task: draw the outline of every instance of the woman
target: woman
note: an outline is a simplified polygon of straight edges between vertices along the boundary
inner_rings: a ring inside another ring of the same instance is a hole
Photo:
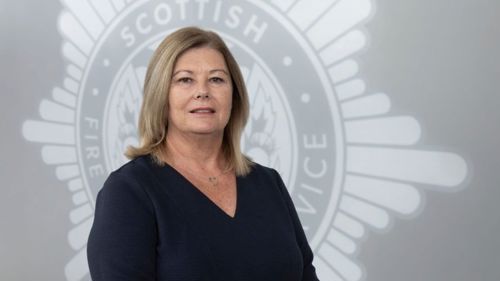
[[[248,115],[248,97],[238,65],[218,34],[189,26],[172,33],[160,45],[151,59],[145,79],[144,96],[139,122],[140,146],[128,148],[127,155],[132,160],[110,175],[97,197],[94,223],[89,238],[87,249],[91,276],[94,281],[159,280],[231,280],[274,281],[317,280],[312,260],[313,256],[290,197],[279,175],[275,170],[253,163],[240,152],[240,137]]]

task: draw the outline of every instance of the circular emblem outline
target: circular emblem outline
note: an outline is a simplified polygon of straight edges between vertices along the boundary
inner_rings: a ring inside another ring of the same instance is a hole
[[[456,191],[467,179],[467,164],[463,158],[447,149],[445,152],[407,149],[403,146],[414,146],[420,138],[420,130],[418,122],[415,118],[407,116],[392,116],[379,118],[390,111],[389,97],[382,93],[364,96],[365,88],[362,80],[354,78],[358,71],[356,61],[348,59],[329,68],[329,75],[338,96],[341,101],[344,130],[347,142],[345,156],[347,177],[343,184],[344,190],[339,207],[341,211],[337,215],[328,236],[328,243],[323,243],[317,253],[315,261],[320,277],[353,280],[360,280],[366,277],[358,262],[353,262],[356,251],[356,240],[365,236],[364,225],[383,230],[390,227],[390,216],[397,214],[407,216],[420,211],[421,203],[419,192],[410,183],[419,183],[430,184],[445,188],[449,191]],[[85,50],[89,43],[75,38],[79,33],[83,37],[97,34],[88,24],[95,22],[96,17],[83,18],[76,6],[66,4],[67,9],[62,12],[59,23],[61,33],[66,37],[63,47],[63,53],[69,62],[63,88],[55,87],[52,95],[53,101],[44,99],[40,105],[40,111],[43,121],[28,120],[23,123],[23,135],[27,140],[44,144],[42,148],[42,157],[45,164],[56,165],[56,175],[59,180],[67,182],[76,208],[70,213],[70,219],[76,226],[68,234],[69,244],[79,253],[66,265],[65,272],[68,280],[80,280],[88,274],[85,256],[85,242],[91,222],[92,211],[87,203],[88,198],[82,192],[83,185],[76,168],[77,153],[71,146],[75,144],[73,120],[70,116],[71,109],[76,107],[74,96],[78,87],[77,81],[81,80],[80,68],[85,68]],[[353,29],[353,25],[368,17],[371,10],[371,0],[358,0],[356,1],[343,1],[333,6],[326,7],[327,11],[316,23],[335,13],[348,10],[352,13],[342,13],[355,18],[342,18],[345,22],[337,22],[345,34],[338,33],[339,29],[333,31],[329,34],[337,32],[337,42],[347,38],[354,39],[352,52],[341,55],[346,59],[365,45],[363,32]],[[361,139],[359,135],[355,135],[349,118],[358,116],[371,117],[368,123],[373,126],[385,125],[385,130],[404,130],[403,139],[373,134]],[[357,187],[354,183],[372,184],[371,188],[393,194],[390,198],[380,198]],[[287,3],[273,3],[278,14],[281,9],[285,18],[291,19],[293,10]],[[108,27],[118,24],[122,10],[143,2],[134,2],[128,6],[114,6],[119,15],[107,21]],[[344,73],[338,72],[345,80],[340,82],[331,76],[332,72],[338,70],[341,65]],[[444,163],[438,171],[430,171],[426,163]],[[362,144],[387,144],[389,148],[370,148]],[[384,167],[370,159],[375,157],[385,157]],[[334,59],[321,57],[323,64],[331,65]],[[361,107],[368,99],[373,106],[369,109]],[[317,49],[318,40],[309,39]],[[409,171],[408,167],[420,167],[415,171]],[[254,4],[266,6],[265,3],[250,1]],[[304,29],[303,23],[295,21],[297,25]],[[401,165],[400,159],[405,159],[407,163]],[[87,36],[80,32],[88,30]],[[96,5],[85,2],[81,5]],[[372,212],[359,213],[368,210]],[[299,6],[296,2],[293,6]]]

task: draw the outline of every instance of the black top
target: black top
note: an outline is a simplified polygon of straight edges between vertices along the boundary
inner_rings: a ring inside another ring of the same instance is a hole
[[[237,204],[234,219],[228,215],[179,173],[169,165],[159,166],[148,155],[131,161],[110,175],[97,197],[94,222],[89,238],[87,248],[91,276],[94,281],[121,281],[134,280],[183,281],[206,280],[221,281],[266,280],[273,281],[318,280],[312,262],[313,256],[290,197],[279,175],[275,170],[255,164],[247,177],[237,177]]]

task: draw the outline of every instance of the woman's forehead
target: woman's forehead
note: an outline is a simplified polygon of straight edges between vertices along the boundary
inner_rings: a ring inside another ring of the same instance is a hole
[[[212,70],[221,69],[227,71],[227,68],[225,59],[221,52],[212,48],[206,47],[200,47],[196,48],[192,48],[187,50],[178,57],[175,64],[175,69],[178,70],[182,68],[186,68],[186,70],[194,70],[195,68],[200,67],[210,68]],[[194,69],[189,69],[193,67]]]

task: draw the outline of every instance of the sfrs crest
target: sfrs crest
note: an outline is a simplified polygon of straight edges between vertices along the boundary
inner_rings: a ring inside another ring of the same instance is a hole
[[[55,87],[51,98],[43,100],[40,106],[41,120],[27,120],[22,127],[26,139],[43,144],[42,153],[44,162],[55,167],[57,177],[68,184],[75,207],[69,216],[75,227],[69,231],[68,240],[76,254],[65,267],[67,280],[89,279],[85,251],[86,241],[92,222],[95,196],[108,174],[126,161],[122,153],[126,147],[137,143],[136,128],[142,96],[142,86],[148,61],[159,42],[172,31],[184,26],[192,25],[214,30],[222,36],[240,64],[250,96],[251,114],[242,141],[243,151],[256,161],[279,170],[289,189],[315,254],[315,263],[321,280],[360,280],[367,277],[356,258],[358,247],[367,227],[383,230],[388,228],[394,215],[412,215],[420,208],[421,196],[414,183],[431,184],[449,189],[460,185],[468,174],[464,159],[454,153],[419,150],[415,149],[420,137],[420,125],[414,117],[390,115],[390,98],[384,93],[368,93],[364,81],[358,77],[359,68],[355,55],[367,45],[362,25],[373,12],[371,0],[283,1],[218,1],[202,0],[150,1],[103,0],[99,1],[64,1],[65,8],[60,17],[59,26],[64,38],[63,53],[68,62],[67,73],[62,86]],[[440,169],[433,169],[428,163],[441,163]]]

